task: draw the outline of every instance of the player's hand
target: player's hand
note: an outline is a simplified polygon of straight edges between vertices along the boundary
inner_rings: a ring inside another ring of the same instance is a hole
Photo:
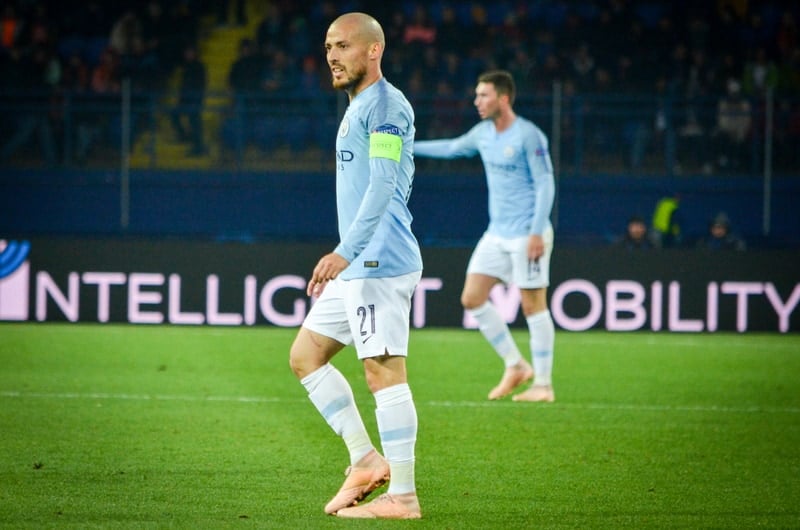
[[[528,257],[530,261],[538,261],[539,258],[543,256],[544,252],[544,242],[542,236],[534,234],[529,237],[527,253],[528,251]]]
[[[307,287],[307,294],[310,296],[319,297],[328,281],[335,279],[349,264],[347,260],[341,256],[335,253],[329,253],[321,258],[313,271]]]

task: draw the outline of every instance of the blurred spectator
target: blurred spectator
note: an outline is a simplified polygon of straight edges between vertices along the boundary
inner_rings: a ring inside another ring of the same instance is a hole
[[[291,90],[295,84],[297,72],[292,62],[292,58],[285,51],[278,49],[271,55],[268,67],[262,72],[261,87],[264,91],[275,93]]]
[[[168,23],[171,29],[164,38],[163,48],[167,66],[170,70],[182,64],[185,57],[185,50],[187,46],[196,47],[198,42],[199,24],[199,13],[190,0],[178,0],[167,4],[170,8],[167,14]]]
[[[800,94],[800,46],[794,52],[784,57],[779,66],[778,95],[782,97],[792,98]]]
[[[320,73],[320,67],[317,57],[313,55],[308,55],[303,58],[301,71],[298,77],[294,95],[295,116],[290,123],[290,127],[296,128],[298,137],[294,142],[296,149],[309,147],[313,145],[328,145],[330,141],[329,128],[320,126],[321,121],[327,114],[324,99],[319,97],[320,91],[324,91],[328,87],[323,82]],[[330,126],[335,128],[336,124],[332,120]]]
[[[142,31],[140,19],[136,13],[132,10],[126,10],[123,14],[114,24],[110,33],[108,45],[117,55],[122,56],[129,54],[133,52],[134,42],[142,39]]]
[[[428,84],[433,85],[436,79],[440,77],[442,65],[441,64],[439,52],[435,47],[432,46],[423,48],[418,56],[417,64],[413,68],[421,73],[423,81]]]
[[[254,115],[254,139],[257,145],[264,150],[269,151],[282,147],[288,147],[293,151],[298,151],[305,147],[303,138],[304,134],[302,123],[298,120],[298,113],[304,110],[296,108],[298,103],[294,93],[296,89],[300,74],[294,66],[292,59],[281,49],[276,49],[271,55],[271,59],[265,69],[261,85],[262,94],[268,97],[261,99],[260,112]],[[268,101],[269,106],[265,106]]]
[[[513,52],[507,64],[507,70],[511,73],[517,84],[525,93],[529,93],[532,89],[534,83],[535,73],[535,62],[525,47],[518,47]],[[452,135],[444,135],[444,137],[448,137]],[[458,130],[463,129],[460,126]]]
[[[473,2],[469,8],[469,21],[464,29],[468,36],[471,48],[478,49],[487,45],[491,40],[491,25],[489,21],[487,8],[479,2]]]
[[[677,131],[677,170],[701,171],[702,173],[709,174],[713,173],[713,155],[708,153],[708,132],[700,122],[697,116],[697,109],[690,107],[685,113],[685,120]]]
[[[28,44],[35,46],[42,46],[46,48],[51,49],[56,46],[57,33],[54,21],[51,17],[47,7],[44,3],[38,3],[33,6],[33,14],[26,32],[28,35]]]
[[[572,69],[572,74],[580,91],[590,91],[594,84],[594,72],[596,64],[594,58],[591,53],[587,43],[580,43],[570,58],[570,62]]]
[[[776,32],[775,40],[777,51],[780,57],[785,57],[792,54],[796,50],[800,44],[800,38],[796,21],[795,16],[788,7],[782,14],[779,26]]]
[[[322,0],[324,1],[314,2],[314,6],[308,16],[308,36],[316,46],[318,41],[314,36],[324,36],[330,24],[340,13],[340,8],[337,2],[333,0]],[[380,19],[388,21],[388,18],[380,17]],[[317,49],[314,47],[312,51]]]
[[[167,42],[169,33],[173,31],[165,15],[162,4],[157,0],[152,0],[148,2],[141,20],[141,39],[144,49],[143,53],[159,64],[159,70],[163,73],[170,70],[174,65],[169,64],[169,58],[168,54],[165,50],[165,42]]]
[[[762,47],[749,52],[749,56],[744,66],[744,70],[742,80],[742,92],[747,97],[764,97],[768,89],[774,89],[778,83],[778,68],[774,61],[768,57],[766,49]]]
[[[76,161],[80,164],[85,164],[92,150],[98,141],[106,137],[109,129],[116,120],[119,114],[119,97],[121,90],[121,83],[119,57],[111,48],[106,48],[102,53],[98,63],[92,70],[89,82],[89,92],[87,96],[82,96],[76,104],[78,115],[76,141]]]
[[[727,90],[727,84],[730,79],[737,80],[743,78],[743,68],[738,59],[732,52],[725,52],[721,54],[715,75],[715,84],[712,92],[719,94],[724,94]]]
[[[228,84],[234,93],[235,97],[239,98],[244,95],[253,93],[260,89],[261,81],[264,74],[264,59],[255,49],[254,43],[251,39],[245,38],[240,43],[238,56],[231,67],[228,77]]]
[[[387,18],[386,23],[382,23],[384,30],[385,38],[386,42],[391,42],[402,43],[404,38],[405,30],[407,23],[405,12],[403,9],[393,9]],[[393,48],[397,51],[403,51],[402,47],[397,45]]]
[[[216,4],[217,10],[216,14],[218,27],[226,27],[229,21],[231,2],[233,5],[234,24],[239,27],[247,25],[246,4],[245,0],[233,0],[233,2],[229,0],[216,0]]]
[[[89,145],[89,130],[96,120],[97,112],[91,109],[90,87],[91,71],[82,54],[74,52],[66,59],[62,79],[62,86],[67,102],[64,109],[69,113],[64,117],[67,125],[65,139],[65,158],[68,163],[74,161],[81,165],[85,163]]]
[[[285,43],[285,50],[295,64],[300,64],[303,58],[312,53],[312,48],[311,35],[309,34],[307,21],[305,17],[299,15],[292,18],[287,31]],[[312,47],[316,51],[318,47]]]
[[[626,250],[648,250],[656,247],[651,238],[644,218],[638,215],[634,215],[628,220],[625,233],[615,241],[615,245]]]
[[[170,115],[172,124],[179,139],[192,143],[187,155],[194,156],[201,156],[207,153],[207,149],[205,145],[202,115],[204,97],[207,86],[207,75],[205,66],[199,59],[197,49],[191,45],[187,45],[184,50],[184,58],[181,68],[178,100]]]
[[[469,35],[464,29],[463,25],[458,21],[455,9],[452,5],[446,4],[442,7],[440,22],[437,25],[437,43],[443,55],[448,53],[463,54],[467,46]]]
[[[83,38],[87,38],[99,37],[108,38],[112,23],[105,3],[98,0],[88,0],[82,8],[75,8],[73,15],[73,27],[75,34]]]
[[[402,43],[384,64],[384,73],[403,89],[419,95],[419,116],[432,115],[445,85],[458,97],[470,92],[477,73],[496,66],[513,71],[528,97],[551,98],[554,81],[562,83],[562,154],[576,168],[594,170],[609,161],[642,171],[671,168],[666,157],[650,156],[673,152],[675,138],[681,165],[712,171],[719,158],[712,147],[722,149],[725,126],[718,127],[717,97],[727,92],[727,79],[738,80],[743,98],[751,98],[751,125],[738,153],[759,155],[761,146],[752,130],[761,111],[759,98],[768,87],[776,87],[775,162],[789,160],[797,137],[788,126],[797,106],[784,100],[800,93],[800,55],[797,24],[800,6],[790,2],[752,2],[729,0],[709,3],[615,0],[524,2],[386,2],[373,6],[391,42]],[[209,15],[222,23],[243,24],[247,16],[245,0],[222,0],[216,3],[188,0],[109,3],[96,0],[57,2],[50,0],[11,0],[0,7],[0,56],[15,42],[24,54],[37,45],[57,47],[63,62],[77,52],[93,67],[107,45],[117,50],[120,75],[132,77],[136,90],[162,89],[169,73],[181,63],[184,47],[198,45],[200,16]],[[264,18],[250,38],[255,42],[253,51],[278,69],[274,75],[263,73],[258,91],[269,90],[270,98],[280,95],[274,89],[300,77],[304,58],[311,54],[342,4],[327,0],[320,2],[265,2]],[[614,108],[594,96],[601,94],[646,96]],[[667,104],[649,105],[654,92]],[[57,78],[58,64],[52,62],[48,76]],[[597,141],[596,131],[605,129],[608,139]],[[421,67],[426,69],[421,79],[412,72]],[[651,127],[655,110],[657,127]]]
[[[255,37],[255,47],[263,54],[270,54],[274,50],[280,48],[285,42],[286,29],[288,26],[285,22],[283,14],[280,8],[275,3],[268,3],[265,8],[264,13],[264,17],[257,27]]]
[[[720,99],[717,109],[717,127],[714,134],[715,149],[718,167],[723,170],[734,169],[732,170],[742,169],[743,163],[743,156],[746,151],[745,143],[750,133],[752,124],[751,106],[748,100],[743,97],[740,83],[735,80],[729,80],[726,95]]]
[[[699,239],[697,243],[698,248],[703,248],[713,250],[731,250],[742,251],[746,249],[746,243],[742,238],[732,232],[730,220],[725,212],[719,212],[709,223],[708,232],[705,236]]]
[[[25,53],[14,44],[9,51],[7,60],[3,67],[3,79],[4,89],[15,95],[15,112],[12,116],[15,127],[10,137],[0,148],[0,163],[4,163],[21,148],[27,144],[33,136],[37,133],[42,155],[46,164],[51,167],[57,165],[57,159],[52,119],[55,100],[54,86],[47,77],[51,57],[46,48],[40,46],[35,48],[32,53]]]
[[[232,65],[228,75],[228,86],[233,95],[232,115],[223,122],[221,134],[224,146],[235,150],[237,158],[241,158],[245,145],[251,140],[253,133],[253,117],[252,108],[257,104],[256,99],[260,96],[262,79],[265,66],[263,57],[257,50],[253,40],[247,38],[240,40],[238,56]]]
[[[105,95],[119,93],[121,86],[121,81],[119,73],[119,58],[112,48],[107,48],[102,53],[98,63],[94,68],[92,72],[90,83],[91,88],[94,93]]]
[[[657,203],[653,214],[652,225],[653,231],[651,236],[656,246],[660,248],[671,248],[680,246],[682,242],[682,236],[680,212],[680,194],[663,197]]]
[[[436,41],[437,29],[430,19],[427,7],[425,4],[420,3],[415,5],[411,19],[404,28],[402,41],[404,45],[409,46],[415,49],[423,50],[427,47],[433,45]]]
[[[463,129],[462,122],[463,112],[463,98],[455,94],[452,84],[446,78],[441,78],[436,84],[434,97],[432,101],[432,115],[427,129],[432,137],[453,137],[458,135]]]
[[[82,54],[74,52],[67,59],[64,66],[62,78],[62,85],[64,89],[70,92],[88,92],[90,84],[90,69]]]
[[[324,89],[320,73],[318,62],[316,57],[312,55],[306,55],[302,61],[302,68],[299,76],[296,90],[299,96],[307,98],[311,98],[319,93],[320,90]]]
[[[120,79],[130,78],[133,92],[140,93],[150,90],[161,90],[163,82],[163,73],[162,66],[156,53],[152,50],[148,50],[142,38],[136,37],[133,42],[129,52],[120,56]]]
[[[0,18],[0,43],[3,53],[10,53],[19,42],[24,26],[24,20],[18,14],[13,3],[10,2],[4,5],[2,14]]]
[[[712,65],[705,50],[691,50],[684,86],[685,86],[685,96],[691,101],[702,103],[703,99],[714,93],[715,79],[715,73]]]
[[[800,138],[800,100],[786,100],[779,104],[776,119],[775,154],[775,160],[776,166],[786,170],[792,171],[800,167],[800,150],[796,149]]]

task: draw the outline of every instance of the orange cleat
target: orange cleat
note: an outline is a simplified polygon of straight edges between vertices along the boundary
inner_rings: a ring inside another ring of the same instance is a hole
[[[522,360],[515,365],[506,368],[503,376],[499,384],[490,391],[488,395],[488,399],[493,400],[499,399],[509,394],[520,385],[532,379],[534,375],[532,367],[526,361]]]
[[[339,510],[356,504],[365,498],[373,491],[387,482],[390,476],[390,468],[385,459],[373,449],[356,464],[347,468],[345,472],[346,478],[338,493],[331,499],[325,507],[325,514],[336,514]]]
[[[517,395],[513,396],[512,400],[516,402],[552,402],[555,400],[554,391],[551,385],[533,385],[531,388]]]
[[[415,493],[396,495],[386,493],[381,495],[374,500],[366,504],[342,509],[336,513],[338,517],[347,518],[378,519],[421,519],[421,511],[417,496]]]

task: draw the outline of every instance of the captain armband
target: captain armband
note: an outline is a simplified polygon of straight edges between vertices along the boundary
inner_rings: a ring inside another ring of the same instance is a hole
[[[403,144],[402,138],[395,134],[380,132],[372,132],[369,138],[369,158],[384,158],[392,160],[396,162],[400,161]]]

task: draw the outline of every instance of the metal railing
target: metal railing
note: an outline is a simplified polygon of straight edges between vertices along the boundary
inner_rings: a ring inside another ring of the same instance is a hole
[[[295,94],[207,94],[201,107],[179,103],[175,93],[133,93],[124,90],[119,94],[104,96],[67,92],[32,94],[10,93],[0,94],[0,113],[5,117],[0,137],[0,161],[2,167],[95,168],[201,169],[306,171],[331,169],[336,124],[344,106],[343,95],[325,91],[307,96]],[[745,116],[733,116],[730,122],[742,117],[743,134],[734,141],[721,130],[717,98],[694,99],[652,95],[631,96],[590,94],[564,95],[556,84],[551,97],[519,97],[515,110],[538,124],[551,138],[551,150],[561,176],[603,173],[647,175],[696,175],[727,174],[769,178],[775,175],[800,175],[800,159],[795,148],[800,142],[800,99],[766,97],[747,100],[750,109]],[[417,119],[417,134],[420,139],[461,135],[478,120],[470,100],[418,95],[412,99]],[[199,113],[205,150],[189,154],[190,146],[172,126],[174,120],[186,120],[194,113]],[[475,170],[473,163],[420,161],[442,169]]]

